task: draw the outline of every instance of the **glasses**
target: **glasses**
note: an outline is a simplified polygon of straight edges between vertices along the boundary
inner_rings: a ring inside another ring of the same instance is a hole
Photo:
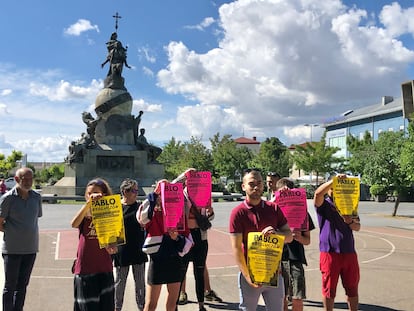
[[[130,192],[136,194],[138,193],[138,189],[130,189],[125,191]]]
[[[269,172],[268,171],[267,176],[271,177],[275,177],[280,178],[280,175],[276,172]]]

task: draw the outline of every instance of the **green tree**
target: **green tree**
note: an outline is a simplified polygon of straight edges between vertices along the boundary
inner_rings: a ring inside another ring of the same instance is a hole
[[[290,159],[290,155],[287,148],[278,138],[274,137],[270,137],[261,143],[259,152],[253,160],[252,162],[252,166],[260,169],[264,172],[278,172],[282,176],[289,176],[289,171],[292,166]]]
[[[188,168],[194,168],[200,171],[213,171],[213,159],[210,151],[202,142],[202,137],[195,137],[191,136],[190,141],[184,144],[185,148],[185,152],[181,162],[182,166],[182,169],[180,173],[184,171]]]
[[[410,121],[408,125],[408,136],[405,143],[402,148],[401,153],[400,162],[401,168],[406,174],[407,180],[411,182],[412,184],[414,181],[414,156],[413,158],[414,152],[414,122]]]
[[[251,150],[245,147],[238,147],[235,141],[231,137],[231,135],[224,135],[221,139],[219,133],[217,133],[210,139],[211,147],[211,154],[213,159],[214,173],[215,177],[224,177],[229,178],[235,180],[239,177],[243,169],[247,167],[249,163],[253,158],[254,156]]]
[[[370,154],[372,153],[373,145],[373,141],[370,132],[366,131],[362,140],[359,139],[351,135],[347,136],[347,148],[350,152],[350,156],[347,163],[345,167],[347,171],[349,171],[356,175],[362,174],[365,167],[370,158]]]
[[[4,154],[0,154],[0,175],[7,177],[9,176],[9,172],[16,167],[17,167],[17,161],[21,160],[23,156],[22,152],[14,150],[13,150],[11,154],[6,158]]]
[[[369,158],[364,168],[362,176],[363,181],[370,185],[378,184],[379,185],[384,185],[394,192],[396,199],[392,216],[396,215],[402,193],[406,190],[406,188],[409,183],[409,179],[405,171],[401,165],[401,155],[403,151],[403,147],[407,140],[404,136],[404,132],[386,132],[380,133],[379,137],[373,144]]]
[[[335,167],[341,166],[344,160],[341,158],[335,156],[335,153],[341,149],[337,147],[333,147],[326,145],[325,137],[326,133],[324,133],[319,142],[306,143],[305,145],[296,145],[295,151],[292,155],[293,160],[297,168],[302,170],[308,173],[315,172],[316,176],[316,180],[318,180],[318,176],[335,171]]]
[[[213,168],[213,163],[210,151],[201,143],[201,138],[191,137],[189,142],[176,141],[174,137],[164,146],[162,153],[158,158],[159,162],[164,165],[165,171],[165,178],[172,180],[188,168],[193,167],[199,170],[206,170],[211,171]]]
[[[181,167],[182,156],[183,157],[185,153],[185,145],[181,141],[177,141],[173,136],[170,141],[163,147],[163,151],[157,159],[160,163],[164,165],[165,171],[165,178],[172,180],[183,171],[183,167]]]

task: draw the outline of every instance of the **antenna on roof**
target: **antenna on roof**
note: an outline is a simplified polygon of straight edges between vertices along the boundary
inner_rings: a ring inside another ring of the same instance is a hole
[[[341,115],[343,116],[346,116],[352,113],[353,111],[354,110],[349,110],[345,112]]]

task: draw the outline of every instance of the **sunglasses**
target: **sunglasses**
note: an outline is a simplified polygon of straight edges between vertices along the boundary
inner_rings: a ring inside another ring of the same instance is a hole
[[[277,177],[280,178],[280,175],[276,172],[269,172],[268,171],[267,176],[273,177]]]

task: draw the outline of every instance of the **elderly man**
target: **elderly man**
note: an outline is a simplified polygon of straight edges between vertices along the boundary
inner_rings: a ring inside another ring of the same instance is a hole
[[[39,245],[39,238],[38,217],[42,217],[41,195],[32,190],[33,178],[33,173],[31,169],[25,167],[17,170],[15,176],[16,185],[8,192],[0,198],[0,230],[4,232],[2,255],[4,260],[5,282],[3,293],[3,311],[12,311],[23,310],[26,293],[26,289],[29,283],[30,277],[35,260]]]

